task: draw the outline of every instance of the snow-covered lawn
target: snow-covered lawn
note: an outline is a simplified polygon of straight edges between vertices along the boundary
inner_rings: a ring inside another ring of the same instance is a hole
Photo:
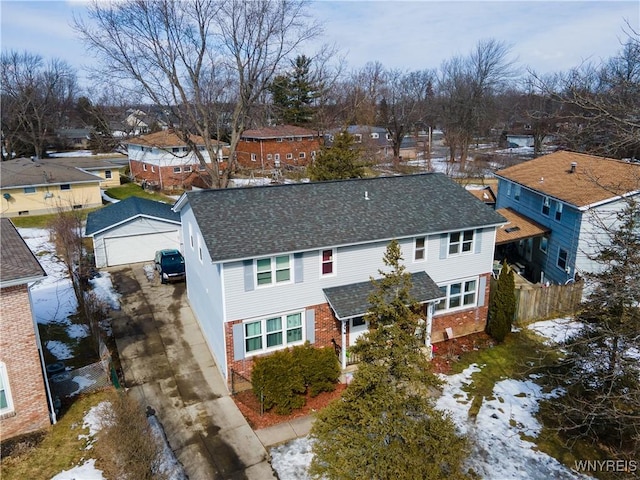
[[[464,388],[472,382],[473,373],[482,371],[483,366],[473,364],[459,374],[443,376],[444,386],[442,395],[437,401],[437,407],[448,413],[460,431],[469,436],[471,445],[470,454],[467,465],[485,479],[520,479],[524,480],[573,479],[589,478],[577,473],[563,465],[554,458],[538,450],[535,441],[542,428],[535,416],[540,400],[561,394],[561,391],[546,392],[535,382],[536,377],[532,375],[526,380],[505,379],[496,383],[491,396],[484,398],[475,418],[470,418],[469,412],[473,399]],[[311,443],[307,436],[272,449],[272,465],[282,480],[307,479],[306,470],[312,459]],[[532,323],[528,327],[551,342],[557,343],[579,330],[580,325],[569,318]]]

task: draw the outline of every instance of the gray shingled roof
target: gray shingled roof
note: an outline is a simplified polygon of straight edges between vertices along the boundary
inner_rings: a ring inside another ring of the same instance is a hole
[[[338,319],[346,319],[364,315],[370,308],[369,296],[376,290],[371,281],[322,289],[330,305]],[[432,280],[430,276],[424,272],[419,272],[411,275],[412,286],[410,292],[410,296],[419,303],[423,303],[429,301],[443,298],[442,293],[436,283]]]
[[[90,236],[129,220],[139,216],[143,216],[156,218],[173,222],[180,223],[180,215],[172,210],[172,205],[152,200],[135,197],[130,197],[117,203],[111,204],[99,210],[89,213],[85,231],[85,236]]]
[[[0,221],[0,284],[3,288],[8,286],[24,284],[45,276],[47,276],[40,264],[14,226],[9,219],[3,218]]]
[[[213,261],[250,258],[278,253],[312,250],[322,247],[364,243],[506,223],[505,219],[443,174],[431,173],[417,175],[258,187],[199,191],[186,194]]]
[[[73,167],[59,164],[50,160],[44,161],[35,161],[25,158],[19,158],[0,162],[0,187],[4,188],[13,187],[52,185],[71,183],[78,183],[99,182],[104,180],[100,177]]]

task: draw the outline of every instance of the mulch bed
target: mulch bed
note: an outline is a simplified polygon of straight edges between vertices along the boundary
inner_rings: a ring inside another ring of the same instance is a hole
[[[346,384],[338,384],[335,391],[322,393],[315,397],[307,396],[305,405],[300,409],[293,412],[289,415],[281,415],[271,412],[260,413],[260,403],[251,390],[238,393],[231,397],[254,430],[268,427],[314,413],[322,409],[332,401],[340,397],[346,388]],[[496,343],[485,333],[478,333],[436,344],[434,348],[434,356],[432,360],[434,373],[449,373],[452,367],[464,353],[489,347]]]

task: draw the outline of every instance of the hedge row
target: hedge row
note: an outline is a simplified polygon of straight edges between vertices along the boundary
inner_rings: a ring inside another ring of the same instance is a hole
[[[296,409],[301,408],[305,403],[305,397],[308,392],[313,398],[322,392],[334,390],[340,374],[340,365],[333,349],[325,348],[320,349],[312,347],[308,342],[303,345],[284,350],[278,351],[268,356],[257,358],[254,362],[252,374],[252,384],[253,392],[263,404],[265,411],[272,409],[280,415],[285,415]]]

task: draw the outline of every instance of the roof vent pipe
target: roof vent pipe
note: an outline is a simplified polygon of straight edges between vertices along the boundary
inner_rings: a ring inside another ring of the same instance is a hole
[[[577,162],[571,162],[571,167],[569,173],[574,173],[576,172]]]
[[[370,200],[368,193],[368,191],[365,191],[364,195],[364,199],[366,200]]]

